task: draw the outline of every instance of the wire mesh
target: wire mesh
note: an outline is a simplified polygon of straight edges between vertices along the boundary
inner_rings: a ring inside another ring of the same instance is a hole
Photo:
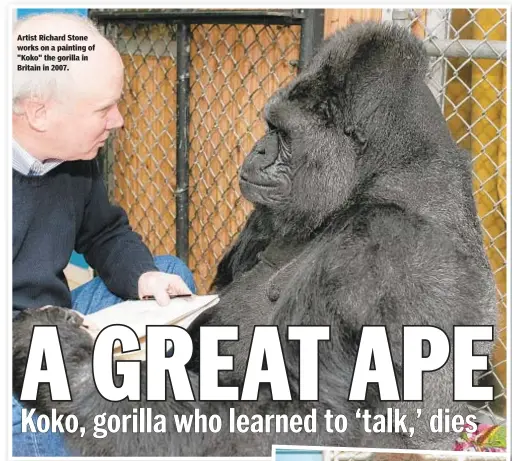
[[[249,203],[242,198],[238,186],[237,174],[245,156],[258,138],[265,133],[260,114],[268,97],[280,87],[287,84],[295,75],[295,64],[299,59],[300,27],[267,26],[261,25],[197,25],[192,28],[191,54],[190,135],[190,248],[189,267],[194,271],[200,291],[207,291],[221,257],[240,230],[251,208]]]
[[[252,206],[242,198],[238,187],[237,172],[246,154],[264,131],[260,113],[268,97],[277,89],[286,84],[296,75],[300,45],[300,26],[217,24],[198,24],[191,27],[190,57],[189,178],[189,266],[193,272],[199,294],[208,291],[219,260],[243,225]],[[176,188],[176,24],[144,24],[115,22],[106,26],[106,33],[121,53],[126,68],[126,87],[120,109],[125,121],[124,128],[107,148],[105,158],[110,197],[127,211],[133,228],[142,235],[150,250],[156,254],[175,254]]]
[[[247,152],[265,130],[259,114],[266,100],[276,89],[285,85],[296,75],[300,46],[300,25],[216,24],[192,24],[190,45],[189,190],[189,266],[194,274],[199,293],[207,292],[220,258],[241,228],[251,207],[241,196],[238,186],[237,172]],[[484,235],[484,242],[496,280],[500,317],[493,365],[483,378],[495,386],[495,399],[492,405],[484,405],[481,417],[493,423],[502,422],[506,407],[506,54],[506,11],[497,9],[396,9],[383,11],[383,19],[400,23],[423,39],[431,59],[427,82],[442,109],[455,141],[473,155],[473,186]],[[105,22],[105,32],[121,53],[126,68],[126,88],[120,107],[126,126],[108,143],[104,153],[107,184],[111,198],[127,211],[132,225],[154,254],[175,254],[176,244],[176,115],[177,111],[176,24],[169,22],[121,21]]]
[[[142,235],[150,250],[156,254],[175,253],[175,229],[176,210],[175,203],[176,181],[176,115],[177,111],[176,92],[176,26],[163,24],[152,25],[132,23],[126,24],[116,23],[107,25],[106,34],[114,42],[122,57],[125,68],[126,83],[119,109],[124,118],[124,129],[118,131],[107,151],[106,161],[107,183],[111,199],[127,211],[132,227]]]

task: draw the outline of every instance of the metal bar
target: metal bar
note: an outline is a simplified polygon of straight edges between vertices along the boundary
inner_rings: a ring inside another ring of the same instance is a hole
[[[448,58],[457,58],[492,59],[506,59],[506,42],[490,40],[483,41],[475,40],[453,40],[430,37],[423,42],[429,56],[438,57],[442,56]],[[393,22],[407,28],[411,23],[411,11],[406,9],[393,9],[391,14]]]
[[[447,77],[447,71],[448,63],[444,58],[431,63],[429,74],[428,85],[436,98],[441,111],[445,113],[446,94],[447,88],[445,84]],[[424,26],[426,30],[435,30],[436,37],[440,39],[446,39],[450,38],[450,24],[452,23],[451,10],[445,9],[435,9],[427,9],[425,16],[425,22]]]
[[[189,210],[188,206],[189,168],[189,141],[188,136],[189,120],[190,66],[190,27],[188,24],[178,23],[177,40],[177,73],[178,77],[177,90],[177,167],[176,178],[177,182],[176,193],[176,252],[178,257],[188,264],[189,243],[188,234],[189,223],[188,218]]]
[[[89,13],[90,17],[97,20],[120,21],[136,21],[140,23],[149,22],[158,22],[162,23],[176,21],[186,22],[192,24],[229,24],[233,23],[244,24],[264,24],[287,25],[301,24],[304,18],[303,10],[286,10],[276,11],[254,10],[215,10],[193,9],[182,9],[178,10],[172,9],[155,9],[148,11],[141,11],[133,10],[123,11],[101,10],[93,10]]]
[[[302,24],[301,31],[301,42],[299,64],[299,73],[313,56],[322,42],[324,37],[324,9],[306,9],[304,11],[305,17]]]
[[[402,26],[403,27],[407,27],[411,24],[411,19],[409,14],[409,10],[405,9],[393,9],[391,14],[393,22]]]
[[[442,56],[450,58],[460,57],[464,58],[469,57],[477,59],[481,58],[490,59],[506,59],[506,41],[501,41],[489,40],[485,41],[473,40],[451,40],[434,38],[430,38],[423,42],[429,56]]]

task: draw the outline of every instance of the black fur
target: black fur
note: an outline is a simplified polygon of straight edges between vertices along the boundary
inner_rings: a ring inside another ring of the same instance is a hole
[[[229,406],[247,414],[304,414],[317,407],[319,414],[319,432],[312,434],[231,434],[226,431],[216,434],[113,434],[104,439],[94,439],[89,430],[84,438],[69,436],[70,443],[84,455],[109,455],[270,456],[272,443],[285,444],[436,449],[451,449],[457,434],[432,434],[427,427],[429,416],[446,407],[454,414],[466,414],[465,403],[453,402],[452,361],[439,371],[424,375],[424,402],[381,403],[372,387],[364,404],[346,401],[362,325],[386,325],[399,379],[401,375],[402,325],[434,325],[451,335],[453,325],[495,324],[494,282],[481,242],[481,234],[471,190],[470,157],[454,145],[438,106],[424,82],[427,59],[420,42],[398,26],[355,24],[330,38],[301,75],[271,98],[264,110],[269,130],[245,161],[240,174],[242,193],[257,207],[220,265],[214,284],[221,294],[221,302],[197,321],[190,331],[197,345],[199,325],[240,325],[240,341],[222,343],[221,353],[235,355],[235,372],[222,374],[224,384],[241,384],[254,325],[279,325],[293,396],[298,390],[298,343],[285,341],[286,325],[331,325],[331,341],[320,344],[320,402],[272,402],[268,389],[262,389],[259,401],[241,403],[107,402],[98,396],[90,373],[91,343],[84,331],[67,322],[61,310],[62,321],[46,318],[37,310],[20,317],[14,324],[14,390],[20,391],[32,323],[38,322],[59,324],[68,372],[72,379],[73,402],[52,403],[43,391],[35,405],[42,411],[54,406],[62,413],[75,413],[85,424],[93,413],[131,414],[134,407],[148,407],[172,420],[172,414],[192,412],[195,407],[208,414],[220,414],[226,423]],[[353,416],[357,407],[383,412],[390,405],[414,416],[415,436],[366,434]],[[325,408],[349,417],[349,429],[343,434],[328,434],[322,428]],[[199,359],[197,353],[190,364],[190,379],[197,390]],[[416,408],[423,408],[423,417],[416,421]],[[490,352],[485,345],[478,352]]]

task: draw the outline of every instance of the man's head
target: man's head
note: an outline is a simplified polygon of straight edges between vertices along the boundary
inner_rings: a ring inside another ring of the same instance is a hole
[[[19,21],[15,26],[13,35],[14,51],[13,88],[13,136],[32,155],[42,161],[49,159],[74,160],[94,158],[111,131],[124,125],[117,104],[122,92],[124,67],[119,53],[99,32],[89,20],[77,16],[62,14],[44,14]],[[51,61],[28,62],[41,66],[41,70],[28,71],[18,67],[28,64],[19,58],[19,54],[52,55],[56,59]],[[27,52],[18,51],[18,47],[32,44],[38,46],[49,45],[50,51]],[[87,56],[88,60],[58,62],[59,56],[66,56],[70,54]],[[57,51],[57,46],[74,45],[87,46],[87,51]],[[67,36],[65,41],[42,41],[38,38],[42,35]],[[87,37],[87,41],[68,41],[68,34]],[[52,70],[52,64],[65,65],[67,70]],[[27,35],[36,36],[37,40],[23,40]],[[51,70],[42,70],[43,63],[49,66]]]

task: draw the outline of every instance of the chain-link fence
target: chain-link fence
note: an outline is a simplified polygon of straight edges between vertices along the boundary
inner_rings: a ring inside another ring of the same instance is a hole
[[[225,251],[241,228],[250,210],[250,204],[240,196],[237,177],[239,167],[257,139],[265,133],[260,113],[267,99],[275,90],[289,82],[295,76],[299,55],[300,31],[298,27],[286,27],[255,25],[207,25],[197,25],[192,28],[193,40],[193,54],[191,78],[191,108],[190,131],[191,146],[190,191],[190,256],[189,263],[197,278],[203,289],[210,283],[217,264]]]
[[[220,258],[241,228],[251,207],[240,195],[237,172],[247,152],[264,131],[260,113],[268,96],[291,80],[315,47],[322,32],[323,10],[265,10],[237,12],[204,10],[92,10],[91,14],[120,51],[126,68],[126,88],[120,108],[125,120],[125,128],[109,141],[103,152],[105,176],[111,198],[128,212],[131,224],[142,235],[153,254],[172,253],[184,258],[193,272],[200,293],[207,292]],[[395,9],[377,11],[382,20],[400,23],[424,40],[431,62],[427,81],[438,101],[455,141],[473,155],[475,196],[484,234],[484,242],[497,282],[500,317],[494,365],[484,378],[495,386],[495,402],[482,408],[493,423],[502,421],[506,407],[506,84],[506,11],[497,9]],[[325,10],[326,19],[330,11],[342,16],[344,10]]]
[[[172,253],[185,260],[193,272],[199,293],[207,293],[220,258],[241,228],[250,210],[250,204],[242,199],[238,186],[237,172],[246,154],[264,131],[260,113],[268,97],[291,80],[318,40],[322,13],[300,10],[267,10],[236,12],[196,10],[94,10],[91,13],[120,52],[126,68],[126,88],[120,108],[125,120],[125,127],[104,149],[104,170],[111,199],[124,207],[135,230],[140,232],[153,254]]]

